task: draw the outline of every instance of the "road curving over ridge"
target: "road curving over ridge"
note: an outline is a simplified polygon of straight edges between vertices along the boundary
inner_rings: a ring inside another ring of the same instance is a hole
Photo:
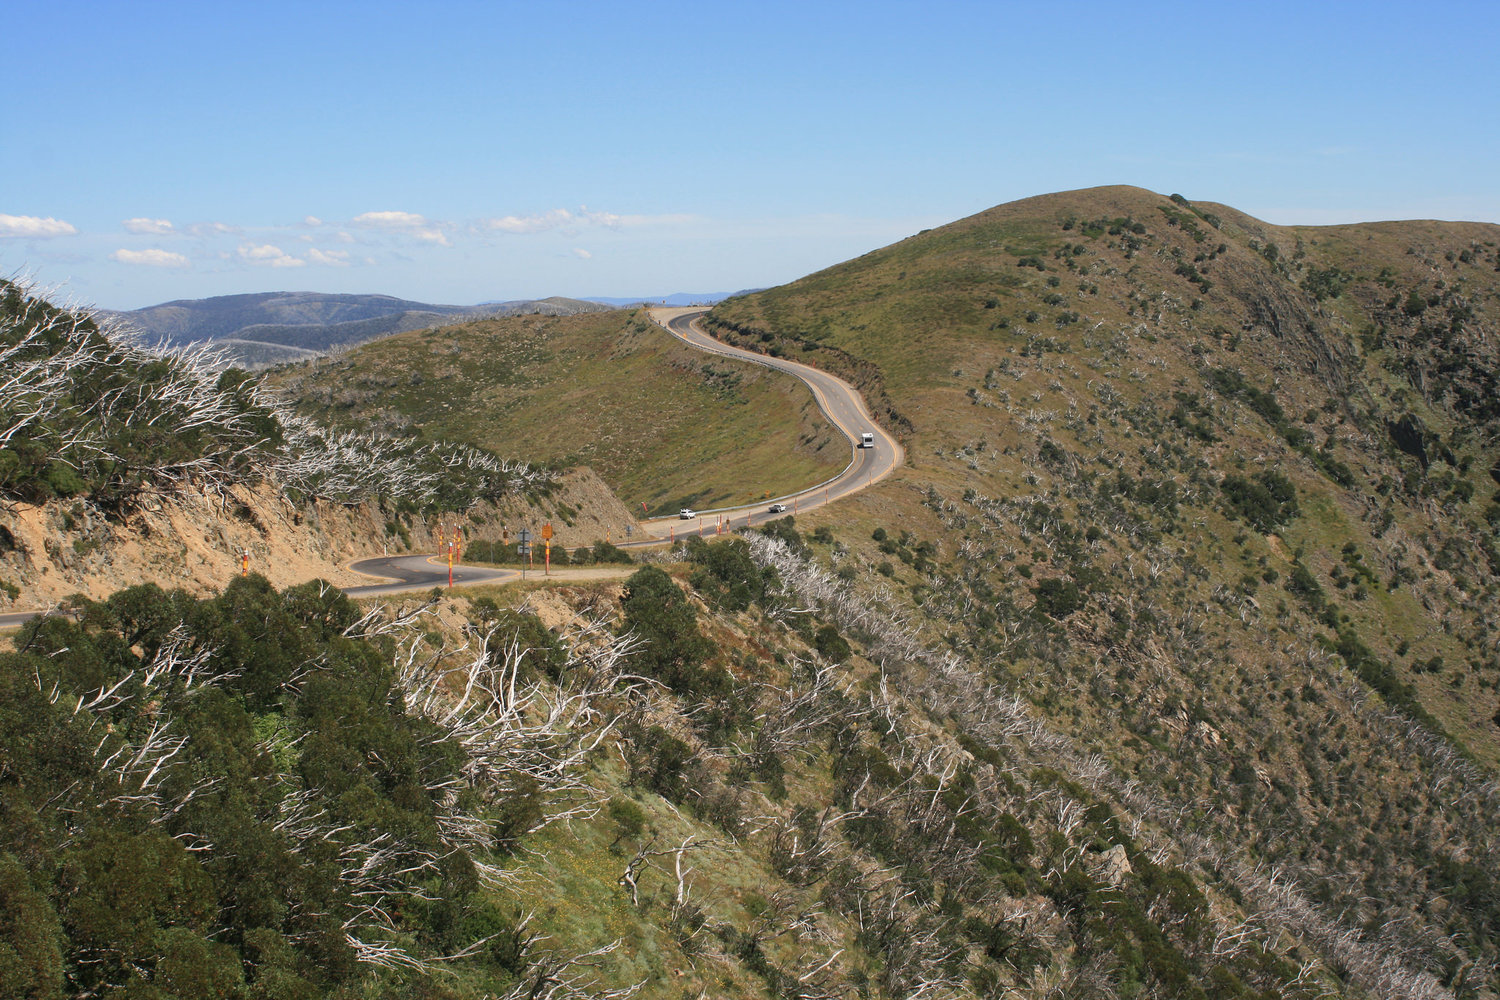
[[[773,502],[785,504],[788,513],[801,513],[844,498],[892,475],[904,462],[905,452],[899,440],[877,424],[857,389],[838,377],[811,366],[726,345],[707,334],[697,322],[708,310],[696,307],[680,308],[649,308],[651,319],[689,346],[711,354],[760,365],[788,373],[807,384],[824,416],[849,440],[851,459],[845,469],[833,478],[791,494],[748,505],[699,511],[695,519],[661,518],[641,522],[648,537],[628,544],[647,545],[680,536],[730,530],[760,523],[785,515],[770,513],[767,508]],[[874,448],[858,448],[862,433],[874,434]]]

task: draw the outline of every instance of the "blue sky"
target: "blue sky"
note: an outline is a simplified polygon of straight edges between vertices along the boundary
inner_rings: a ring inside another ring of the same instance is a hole
[[[774,285],[993,205],[1045,192],[1121,182],[1228,204],[1271,222],[1313,224],[1399,218],[1500,220],[1500,3],[882,3],[498,3],[51,3],[8,8],[0,84],[12,114],[0,152],[0,272],[27,274],[66,297],[114,309],[168,300],[274,289],[374,292],[452,304],[551,295],[648,295]]]

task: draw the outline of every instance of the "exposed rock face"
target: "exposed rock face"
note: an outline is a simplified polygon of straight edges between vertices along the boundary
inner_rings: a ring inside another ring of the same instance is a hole
[[[1128,859],[1126,848],[1122,845],[1113,845],[1100,856],[1098,867],[1098,874],[1101,879],[1112,886],[1118,887],[1124,884],[1126,876],[1132,873],[1133,869]]]
[[[395,516],[371,504],[345,505],[321,501],[294,504],[270,484],[253,487],[237,486],[222,494],[194,492],[151,500],[123,520],[111,520],[79,500],[55,501],[41,506],[19,505],[0,513],[0,582],[20,589],[15,599],[0,586],[0,610],[39,609],[76,593],[99,599],[121,588],[148,582],[201,594],[215,593],[241,569],[241,553],[249,551],[249,569],[268,578],[277,588],[320,577],[343,587],[369,583],[370,579],[345,567],[353,560],[390,553],[433,550],[436,546],[424,521],[407,519],[403,538]],[[619,542],[632,514],[589,469],[578,469],[563,476],[552,494],[533,503],[521,498],[498,505],[484,505],[463,516],[447,515],[466,523],[472,538],[498,538],[502,528],[553,523],[556,545],[580,546],[608,537]]]

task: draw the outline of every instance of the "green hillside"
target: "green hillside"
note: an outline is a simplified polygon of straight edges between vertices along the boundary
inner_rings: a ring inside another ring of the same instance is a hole
[[[749,345],[818,345],[805,356],[854,372],[889,400],[887,418],[914,433],[912,480],[1003,498],[1021,489],[1062,498],[1121,475],[1175,486],[1174,506],[1191,501],[1196,518],[1284,531],[1240,553],[1241,558],[1299,549],[1329,581],[1352,573],[1338,556],[1347,542],[1380,561],[1386,585],[1420,572],[1419,584],[1343,612],[1371,618],[1368,627],[1414,636],[1435,601],[1468,618],[1469,645],[1448,651],[1482,680],[1495,667],[1482,596],[1494,594],[1497,555],[1489,513],[1500,455],[1499,353],[1490,334],[1498,289],[1495,225],[1422,222],[1293,229],[1268,226],[1223,206],[1174,200],[1130,188],[1105,188],[1028,199],[931,231],[790,285],[725,302],[708,320],[727,339]],[[1288,476],[1302,497],[1303,515],[1282,525],[1250,524],[1225,497],[1220,481],[1263,471]],[[1496,760],[1496,735],[1486,697],[1413,678],[1443,716],[1489,760]],[[1183,543],[1222,544],[1222,532],[1187,531]],[[1224,552],[1203,550],[1203,561],[1226,573]]]
[[[911,466],[896,483],[829,522],[865,533],[844,564],[853,575],[885,575],[928,635],[971,663],[978,676],[1020,696],[1115,769],[1193,813],[1192,828],[1287,872],[1365,940],[1452,969],[1495,960],[1496,881],[1459,872],[1473,861],[1497,871],[1495,766],[1500,759],[1500,410],[1500,349],[1495,342],[1500,226],[1430,222],[1289,228],[1270,226],[1227,207],[1118,187],[1038,197],[991,210],[782,287],[722,302],[709,322],[728,341],[801,355],[857,378],[883,403],[884,420],[906,432]],[[1439,919],[1428,912],[1433,898],[1448,900]]]
[[[336,424],[377,427],[468,441],[482,447],[516,449],[555,465],[585,464],[593,467],[632,509],[646,503],[652,515],[671,513],[684,506],[708,507],[750,502],[822,481],[845,466],[849,455],[847,442],[823,419],[802,383],[757,366],[710,358],[677,342],[639,311],[613,311],[579,316],[502,318],[390,337],[323,362],[283,369],[273,379],[306,412]]]

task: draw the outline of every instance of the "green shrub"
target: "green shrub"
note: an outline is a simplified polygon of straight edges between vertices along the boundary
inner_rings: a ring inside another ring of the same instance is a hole
[[[1225,477],[1220,485],[1232,509],[1242,518],[1262,533],[1268,533],[1289,522],[1299,514],[1294,485],[1285,476],[1273,471],[1266,471],[1249,478],[1231,474]]]
[[[745,610],[753,603],[762,601],[774,572],[761,569],[750,556],[748,544],[741,538],[731,538],[711,544],[695,536],[689,538],[687,546],[688,560],[697,566],[690,577],[691,584],[715,607],[731,612]]]
[[[699,631],[694,608],[684,593],[663,570],[648,566],[638,571],[627,580],[621,605],[623,613],[622,631],[632,633],[642,642],[631,658],[631,665],[637,672],[661,681],[678,694],[689,695],[728,694],[732,689],[732,680],[722,668],[704,666],[713,651],[712,645]]]
[[[818,629],[814,638],[814,646],[820,655],[831,662],[836,663],[843,663],[852,653],[851,647],[832,624],[825,624]]]
[[[596,541],[592,547],[592,562],[604,564],[630,564],[634,562],[632,557],[622,549],[608,541]]]
[[[1055,618],[1065,618],[1080,609],[1084,602],[1083,596],[1075,582],[1058,578],[1050,578],[1039,581],[1033,592],[1036,599],[1034,608],[1037,613],[1048,615]]]

